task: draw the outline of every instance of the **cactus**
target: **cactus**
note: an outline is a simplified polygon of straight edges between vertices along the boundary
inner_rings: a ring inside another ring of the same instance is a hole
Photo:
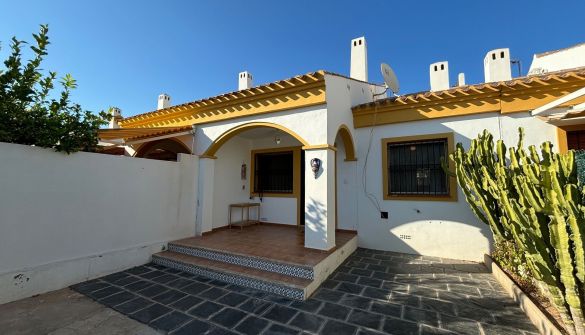
[[[496,240],[513,241],[525,255],[527,266],[562,316],[567,330],[570,334],[585,335],[585,201],[585,190],[578,180],[575,156],[572,150],[565,154],[554,153],[550,142],[543,143],[539,151],[534,145],[524,149],[524,133],[520,128],[518,146],[508,150],[501,139],[494,145],[493,135],[485,131],[472,141],[467,152],[459,142],[450,157],[455,163],[455,175],[472,210],[480,220],[489,225]]]

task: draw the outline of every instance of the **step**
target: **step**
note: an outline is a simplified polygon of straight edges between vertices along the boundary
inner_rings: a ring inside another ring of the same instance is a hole
[[[181,240],[168,243],[168,250],[174,252],[183,254],[222,262],[240,266],[262,270],[292,277],[302,278],[311,280],[314,279],[314,271],[313,267],[258,257],[213,249],[190,244]]]
[[[297,300],[303,300],[307,298],[306,289],[312,282],[311,280],[302,278],[288,276],[281,274],[224,262],[185,254],[172,251],[165,251],[153,255],[152,258],[153,263],[193,274],[223,281],[229,283],[264,291]]]

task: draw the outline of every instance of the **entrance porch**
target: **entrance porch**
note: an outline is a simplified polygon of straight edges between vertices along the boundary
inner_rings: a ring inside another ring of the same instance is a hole
[[[190,273],[269,292],[291,298],[301,300],[308,298],[319,286],[357,247],[357,234],[352,232],[336,232],[336,248],[326,251],[306,248],[304,234],[293,225],[263,224],[242,229],[221,228],[205,235],[170,242],[167,251],[152,255],[154,263]]]

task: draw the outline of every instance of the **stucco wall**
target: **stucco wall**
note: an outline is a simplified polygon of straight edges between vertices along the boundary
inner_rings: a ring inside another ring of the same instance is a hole
[[[168,241],[194,235],[196,193],[197,157],[182,154],[178,163],[87,153],[78,153],[67,155],[49,150],[14,144],[0,143],[0,262],[0,303],[64,287],[71,284],[144,263]]]
[[[385,125],[375,127],[371,150],[366,170],[367,190],[377,198],[382,210],[389,212],[389,219],[381,219],[378,210],[366,197],[361,184],[358,194],[358,223],[359,245],[362,247],[468,260],[481,261],[484,253],[490,250],[491,233],[488,227],[477,220],[471,211],[460,189],[457,202],[383,200],[381,158],[381,138],[430,134],[437,133],[454,132],[455,142],[461,142],[468,148],[471,139],[486,128],[497,138],[502,138],[508,146],[517,144],[517,130],[520,125],[526,129],[526,144],[539,144],[546,139],[556,143],[556,128],[530,116],[527,112],[498,117],[496,113],[488,114]],[[358,177],[361,181],[365,154],[368,148],[370,128],[361,128],[356,131],[359,155],[358,168]],[[411,239],[401,239],[399,235],[408,235]]]

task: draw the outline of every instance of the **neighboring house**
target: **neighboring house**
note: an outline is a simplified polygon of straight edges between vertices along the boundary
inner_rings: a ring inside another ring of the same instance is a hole
[[[480,223],[472,213],[454,179],[447,176],[441,168],[440,159],[447,156],[459,141],[466,147],[484,128],[510,145],[516,145],[519,126],[526,129],[526,145],[550,141],[561,151],[585,148],[585,67],[585,57],[573,57],[568,69],[561,54],[582,52],[582,46],[554,52],[556,58],[545,60],[549,53],[535,56],[543,70],[527,77],[513,78],[509,49],[491,50],[484,59],[485,83],[466,86],[461,73],[456,87],[451,87],[447,61],[430,65],[431,91],[388,97],[384,86],[368,82],[366,40],[362,37],[352,40],[350,78],[323,70],[253,87],[251,73],[239,73],[239,91],[174,106],[167,94],[160,95],[157,111],[122,118],[117,110],[109,129],[101,131],[101,140],[125,147],[126,156],[171,160],[176,159],[178,153],[190,153],[199,157],[195,234],[199,235],[228,225],[228,206],[233,203],[261,202],[260,220],[271,223],[304,226],[305,247],[326,250],[335,248],[335,229],[357,231],[360,247],[480,261],[490,248],[491,234],[487,225]]]

